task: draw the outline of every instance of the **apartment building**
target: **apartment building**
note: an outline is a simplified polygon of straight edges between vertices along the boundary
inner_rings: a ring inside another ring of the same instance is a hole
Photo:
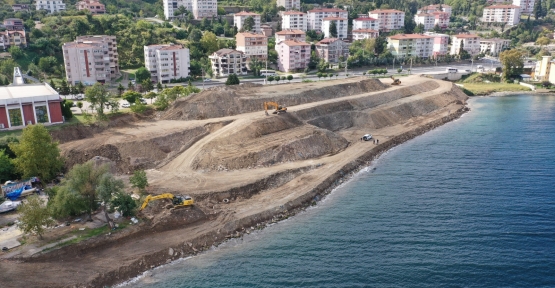
[[[452,12],[452,7],[448,5],[442,4],[437,4],[435,5],[431,5],[425,6],[417,10],[417,14],[430,14],[434,12],[444,12],[448,14],[448,17],[450,17]]]
[[[292,40],[286,40],[279,42],[276,46],[276,50],[278,54],[278,70],[284,72],[303,71],[307,67],[310,60],[311,50],[311,44],[305,42]]]
[[[355,30],[360,29],[364,29],[379,30],[379,22],[377,19],[366,16],[367,17],[361,17],[353,19],[352,25],[352,29]]]
[[[25,30],[23,20],[18,18],[8,18],[3,21],[3,23],[4,27],[8,30]]]
[[[344,10],[336,8],[321,8],[317,9],[309,10],[307,13],[308,20],[307,27],[308,30],[315,30],[323,33],[322,26],[322,22],[324,18],[332,17],[336,17],[348,19],[348,12]]]
[[[262,34],[268,37],[274,36],[273,35],[273,29],[270,25],[266,24],[261,24],[261,28]]]
[[[492,38],[490,39],[481,39],[480,42],[480,53],[488,54],[489,55],[493,56],[497,56],[504,50],[510,47],[510,40],[508,39]]]
[[[446,29],[448,27],[450,19],[448,13],[439,11],[434,12],[425,14],[417,14],[413,17],[417,25],[419,24],[423,24],[426,31],[431,30],[437,25],[442,29]]]
[[[236,34],[236,50],[243,52],[246,56],[248,60],[256,58],[262,61],[266,61],[268,53],[268,37],[262,34],[256,34],[248,32],[244,32]]]
[[[520,22],[520,7],[513,5],[492,5],[484,8],[483,13],[482,22],[489,23],[504,23],[511,26],[516,25]]]
[[[195,19],[199,19],[216,17],[217,15],[217,0],[192,0],[192,11]]]
[[[116,36],[96,35],[94,36],[80,36],[73,42],[64,43],[62,47],[64,59],[64,65],[66,73],[66,80],[73,85],[80,82],[87,85],[91,85],[97,82],[104,83],[116,78],[120,75]]]
[[[36,0],[35,2],[36,10],[45,10],[49,12],[49,13],[53,13],[65,10],[66,9],[66,5],[64,4],[62,0]]]
[[[282,30],[289,29],[299,30],[306,31],[307,29],[307,25],[308,21],[307,18],[307,14],[297,11],[287,11],[282,13]]]
[[[330,28],[332,25],[332,23],[335,23],[336,28],[337,32],[336,38],[343,39],[347,38],[348,26],[348,20],[347,18],[335,17],[327,17],[322,19],[322,29],[325,36],[325,38],[329,38],[333,37],[330,32]]]
[[[376,38],[379,36],[379,32],[378,30],[366,29],[354,29],[356,30],[352,30],[352,39],[355,40],[371,39]]]
[[[159,45],[154,45],[144,46],[145,67],[151,74],[151,81],[158,83],[169,83],[173,79],[185,78],[189,76],[190,60],[189,49],[179,44],[163,44]]]
[[[12,46],[25,47],[27,47],[26,37],[26,33],[25,30],[6,30],[0,32],[0,49],[4,49],[5,50]]]
[[[261,31],[260,25],[261,21],[261,15],[256,13],[243,11],[238,13],[234,14],[234,24],[240,32],[241,31],[242,31],[244,23],[247,18],[252,17],[254,20],[255,26],[254,24],[253,30],[255,31],[245,31],[248,32],[253,32],[260,33]]]
[[[30,11],[30,5],[26,4],[15,4],[11,6],[14,12],[23,11]]]
[[[369,17],[373,18],[378,19],[379,23],[379,30],[385,32],[389,32],[395,30],[401,29],[404,27],[405,13],[401,11],[392,9],[378,9],[369,12]]]
[[[316,51],[321,59],[323,59],[329,63],[340,63],[340,57],[343,56],[345,62],[349,54],[349,44],[337,38],[326,38],[315,44]]]
[[[513,0],[512,3],[513,5],[521,7],[520,8],[521,15],[522,14],[531,14],[533,11],[535,3],[536,0]]]
[[[472,55],[476,55],[480,53],[480,37],[474,34],[460,34],[452,36],[452,43],[450,53],[452,55],[458,55],[460,52],[461,44],[468,53]]]
[[[276,35],[276,43],[279,43],[286,40],[294,40],[300,42],[305,42],[306,40],[306,34],[304,31],[298,30],[283,30],[275,33]]]
[[[242,75],[247,75],[247,56],[243,52],[231,49],[225,48],[217,51],[210,55],[209,58],[211,62],[212,70],[215,76],[219,77],[223,77],[227,76],[231,74]]]
[[[426,35],[420,34],[397,34],[387,38],[388,48],[394,56],[399,57],[404,57],[417,56],[423,58],[428,58],[433,56],[434,37]]]
[[[301,8],[301,1],[299,0],[277,0],[277,7],[281,7],[280,6],[284,7],[286,11],[292,10],[293,9],[300,10]]]
[[[433,58],[447,55],[448,51],[449,36],[450,35],[431,32],[425,32],[424,35],[433,37],[433,45],[432,54]]]
[[[97,1],[93,0],[85,0],[83,1],[79,1],[76,5],[78,10],[88,10],[93,14],[105,14],[106,12],[105,5]]]
[[[550,73],[551,71],[552,56],[542,56],[541,60],[536,62],[536,66],[534,72],[534,80],[539,81],[549,81],[550,77],[550,74],[553,74],[555,79],[555,73]]]
[[[192,12],[193,10],[193,1],[191,0],[163,0],[164,15],[166,19],[170,20],[171,19],[175,18],[177,16],[174,16],[175,11],[179,11],[178,10],[180,6],[185,6],[186,10]]]

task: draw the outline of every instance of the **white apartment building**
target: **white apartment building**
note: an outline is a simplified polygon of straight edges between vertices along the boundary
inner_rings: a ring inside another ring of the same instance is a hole
[[[262,34],[256,34],[248,32],[244,32],[236,34],[236,50],[243,52],[246,56],[249,61],[252,57],[257,58],[262,61],[264,61],[267,59],[268,51],[268,37]]]
[[[430,5],[422,7],[423,8],[418,9],[417,14],[430,14],[434,12],[443,12],[448,13],[449,17],[451,16],[452,11],[452,7],[448,5],[442,4],[438,4],[434,5]]]
[[[405,13],[401,11],[392,9],[378,9],[369,12],[369,17],[373,18],[378,19],[379,23],[379,30],[385,32],[389,32],[395,30],[401,29],[404,27]]]
[[[36,10],[45,10],[49,12],[49,13],[53,13],[61,11],[66,10],[66,6],[63,2],[62,0],[36,0],[35,2]]]
[[[217,0],[192,0],[192,11],[195,19],[199,19],[216,17],[217,15]]]
[[[193,11],[192,0],[163,0],[163,4],[164,12],[165,19],[172,19],[177,17],[173,14],[177,11],[180,6],[185,6],[186,10],[191,12]]]
[[[520,10],[521,14],[530,14],[534,11],[533,10],[535,3],[536,0],[513,0],[512,4],[520,7]]]
[[[323,59],[329,63],[339,63],[342,57],[346,60],[349,55],[349,46],[351,45],[337,38],[327,38],[322,40],[315,44],[315,49],[321,59]]]
[[[282,30],[290,29],[306,31],[307,29],[307,25],[308,21],[307,18],[307,14],[297,11],[287,11],[282,13]]]
[[[304,31],[300,30],[291,30],[287,29],[289,30],[284,30],[276,32],[275,35],[276,39],[276,43],[279,43],[286,40],[294,40],[300,42],[305,42],[306,40],[306,34]]]
[[[352,29],[355,30],[360,29],[364,29],[379,30],[379,22],[377,19],[368,17],[361,17],[353,19],[352,25]]]
[[[170,83],[170,80],[174,79],[185,78],[189,76],[190,58],[188,49],[179,44],[163,44],[161,45],[154,45],[144,46],[145,67],[151,74],[151,81],[158,83]]]
[[[215,76],[223,77],[231,74],[242,75],[247,75],[247,56],[243,52],[231,49],[225,48],[217,51],[208,57],[211,61],[212,66],[212,70]]]
[[[449,36],[450,35],[431,32],[425,32],[424,35],[433,37],[433,51],[432,56],[434,57],[443,56],[447,55],[448,51]]]
[[[434,12],[425,14],[418,14],[414,16],[414,19],[417,25],[419,24],[423,24],[426,31],[431,30],[437,25],[442,29],[446,29],[448,27],[450,19],[448,13],[439,11]]]
[[[378,30],[366,29],[354,29],[356,30],[352,30],[352,39],[355,40],[371,39],[376,38],[379,36],[379,32]]]
[[[493,56],[498,56],[504,49],[509,48],[510,44],[510,40],[508,39],[493,38],[491,39],[481,39],[480,42],[480,52],[483,53]]]
[[[245,21],[248,17],[252,17],[254,19],[255,25],[253,28],[255,33],[261,33],[260,22],[261,24],[261,18],[260,14],[249,12],[244,11],[234,14],[234,24],[237,28],[240,32],[241,31],[245,22]],[[244,31],[247,32],[254,32],[252,31]]]
[[[81,82],[87,85],[91,85],[97,82],[104,83],[119,76],[119,65],[116,38],[115,36],[100,35],[96,36],[80,36],[73,42],[64,43],[62,47],[64,60],[64,64],[67,82],[74,85]]]
[[[462,42],[463,49],[467,51],[470,55],[476,55],[480,53],[480,37],[474,34],[459,34],[452,37],[452,42],[450,54],[453,55],[458,55],[460,52],[461,44]]]
[[[327,17],[322,20],[322,29],[325,36],[325,38],[332,38],[332,37],[336,38],[343,39],[347,38],[348,24],[348,20],[347,18],[335,17]],[[335,22],[337,32],[337,36],[332,36],[329,30],[333,22],[334,24]]]
[[[277,0],[277,7],[281,7],[280,6],[284,7],[286,11],[288,11],[294,9],[300,10],[301,8],[301,1],[299,0]]]
[[[428,58],[433,56],[434,37],[421,34],[397,34],[387,38],[388,44],[388,48],[394,56],[399,57],[404,57],[417,56],[423,58]]]
[[[324,18],[331,17],[338,17],[348,19],[348,12],[344,10],[336,8],[321,8],[315,9],[307,11],[308,18],[307,29],[316,31],[323,32],[322,27],[322,22]]]
[[[494,6],[484,7],[483,13],[482,22],[488,23],[504,23],[508,25],[517,25],[520,21],[520,7],[513,5],[492,5]]]

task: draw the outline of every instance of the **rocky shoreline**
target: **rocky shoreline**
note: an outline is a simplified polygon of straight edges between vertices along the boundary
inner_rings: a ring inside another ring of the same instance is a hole
[[[464,107],[449,115],[392,138],[367,152],[363,156],[353,160],[325,180],[313,189],[299,197],[278,208],[272,209],[247,217],[229,222],[221,229],[210,231],[185,242],[178,246],[165,247],[153,253],[141,257],[130,264],[109,272],[97,275],[92,281],[71,287],[100,287],[117,285],[136,277],[149,270],[176,260],[192,256],[207,250],[212,246],[216,246],[232,238],[237,238],[254,230],[260,230],[270,224],[286,219],[315,204],[338,186],[352,177],[359,171],[369,165],[375,159],[385,152],[396,146],[436,128],[444,124],[459,118],[468,111],[469,107]]]

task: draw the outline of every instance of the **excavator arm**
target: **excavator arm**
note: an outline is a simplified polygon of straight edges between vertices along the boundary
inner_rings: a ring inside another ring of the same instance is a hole
[[[268,102],[264,102],[264,108],[266,115],[270,115],[268,113],[268,108],[270,107],[274,107],[275,109],[276,110],[272,113],[274,114],[277,114],[281,112],[286,112],[288,108],[280,106],[279,104],[275,102],[270,101]]]
[[[155,195],[157,196],[148,195],[145,199],[143,203],[140,208],[140,210],[143,210],[148,204],[151,201],[162,199],[169,199],[171,200],[173,205],[176,206],[186,206],[193,205],[194,203],[193,199],[191,197],[187,196],[183,197],[179,196],[177,197],[170,193],[163,193],[165,194]]]

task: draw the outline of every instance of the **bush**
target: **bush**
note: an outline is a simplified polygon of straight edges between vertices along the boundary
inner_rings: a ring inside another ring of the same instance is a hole
[[[225,81],[225,85],[236,85],[240,84],[240,82],[236,74],[230,74],[228,77],[226,83]]]
[[[138,206],[134,199],[128,194],[121,192],[120,192],[116,194],[111,202],[111,207],[114,207],[114,209],[120,211],[124,217],[127,217],[134,216],[135,212],[135,210]]]

